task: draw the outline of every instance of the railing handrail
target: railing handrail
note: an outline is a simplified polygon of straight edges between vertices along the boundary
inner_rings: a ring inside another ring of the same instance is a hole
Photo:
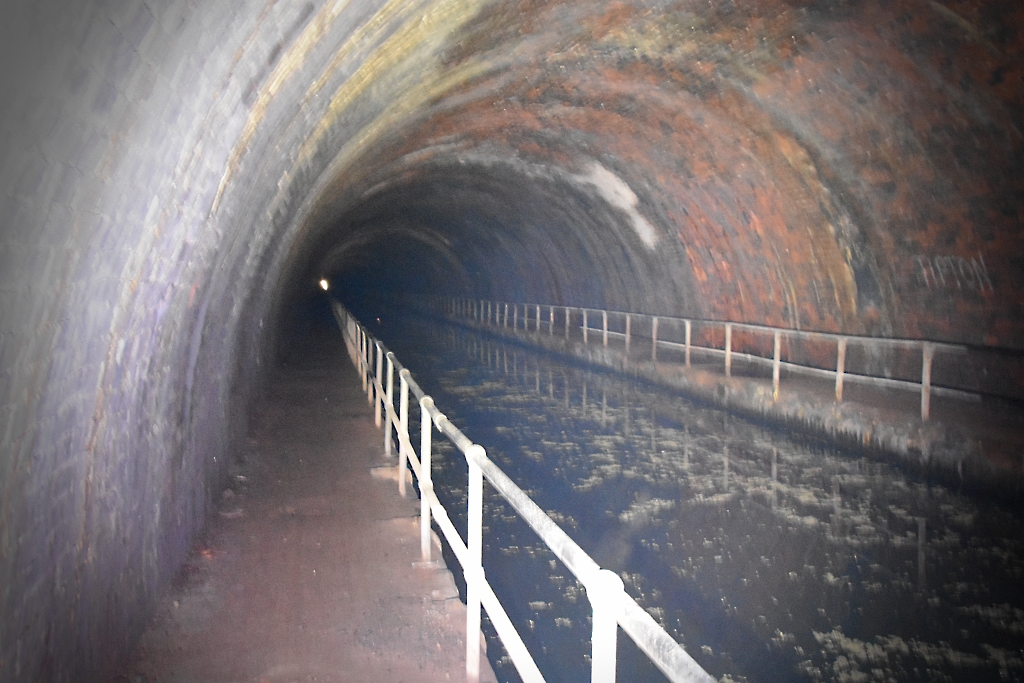
[[[572,328],[582,330],[584,344],[589,343],[589,332],[601,333],[603,346],[608,346],[608,339],[625,337],[625,352],[628,358],[631,340],[631,322],[645,320],[650,322],[650,337],[633,333],[632,337],[651,339],[651,360],[656,363],[658,348],[685,349],[685,364],[689,367],[691,351],[724,356],[725,374],[730,377],[733,357],[755,364],[771,364],[773,368],[773,398],[779,398],[781,370],[818,376],[829,376],[835,379],[836,402],[842,402],[844,382],[852,382],[917,391],[921,393],[921,419],[926,422],[930,416],[930,398],[933,393],[973,401],[981,400],[983,393],[966,388],[937,385],[932,382],[932,362],[936,353],[966,354],[975,346],[919,339],[881,337],[776,327],[761,324],[610,310],[580,306],[498,301],[465,297],[437,297],[447,315],[473,318],[476,322],[508,327],[510,309],[512,313],[512,327],[518,330],[519,308],[523,309],[523,329],[539,331],[542,326],[554,335],[556,311],[564,311],[565,335],[568,340],[571,314],[579,312],[583,321]],[[921,354],[921,381],[868,373],[849,372],[845,367],[847,347],[850,343],[867,347],[915,350]],[[783,339],[836,343],[835,369],[815,363],[781,359],[781,343]],[[731,340],[733,331],[773,336],[774,340],[774,357],[733,350]],[[725,335],[724,349],[691,343],[693,325],[722,329]],[[659,322],[682,323],[685,327],[686,343],[658,338]],[[609,316],[624,319],[625,333],[609,329]],[[602,327],[591,327],[587,314],[600,314]],[[994,347],[979,347],[989,351],[1007,351]],[[547,309],[546,319],[542,320],[541,309]]]
[[[428,537],[431,512],[463,570],[467,586],[467,680],[479,680],[478,648],[474,650],[481,604],[487,612],[523,681],[545,680],[487,581],[480,560],[482,481],[485,477],[583,585],[594,608],[592,654],[592,683],[615,683],[616,630],[620,626],[672,683],[713,683],[714,679],[624,590],[622,581],[614,572],[603,569],[518,486],[495,463],[436,407],[432,398],[412,379],[411,372],[400,364],[394,353],[367,331],[338,301],[331,299],[332,308],[352,360],[368,390],[368,397],[375,405],[375,420],[380,427],[382,407],[385,420],[385,449],[390,452],[391,428],[395,425],[399,442],[399,488],[404,495],[406,458],[421,484],[421,555],[429,562],[430,552]],[[463,542],[434,491],[430,475],[430,431],[435,427],[461,451],[470,467],[468,541]],[[408,433],[407,396],[409,389],[418,400],[422,414],[420,459],[416,455]],[[400,410],[395,416],[392,381],[396,370],[400,380]],[[386,379],[382,360],[387,359]],[[474,488],[474,474],[480,479]],[[372,369],[376,359],[376,374]]]
[[[929,344],[939,350],[957,353],[967,352],[970,348],[978,348],[990,351],[1020,353],[1007,348],[964,343],[957,343],[920,339],[863,335],[784,327],[738,321],[656,314],[634,311],[625,311],[564,304],[551,304],[531,302],[509,302],[468,297],[448,297],[457,300],[490,303],[502,306],[507,305],[534,308],[539,306],[543,309],[569,309],[575,311],[586,311],[590,313],[607,313],[608,315],[629,316],[636,318],[657,318],[663,321],[684,322],[689,321],[696,324],[729,325],[736,329],[760,332],[777,332],[802,338],[835,341],[842,339],[865,343],[883,343],[895,346],[919,347],[924,344]]]

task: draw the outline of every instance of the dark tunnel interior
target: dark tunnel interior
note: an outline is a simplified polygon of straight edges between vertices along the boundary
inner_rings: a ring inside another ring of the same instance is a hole
[[[130,645],[204,523],[233,445],[245,436],[249,410],[276,365],[310,327],[330,321],[318,281],[361,315],[440,296],[465,296],[773,325],[788,328],[961,343],[1018,355],[1024,348],[1024,8],[997,0],[724,0],[720,2],[487,0],[235,0],[224,2],[8,2],[0,12],[0,168],[3,233],[0,248],[0,431],[0,680],[86,680],[101,677]],[[1021,393],[1024,376],[999,377]]]
[[[628,308],[633,301],[643,300],[646,281],[638,275],[646,270],[631,253],[630,235],[619,235],[618,216],[598,196],[557,179],[539,177],[497,164],[482,168],[461,164],[428,169],[421,177],[407,178],[395,186],[377,188],[352,210],[308,240],[309,253],[295,272],[294,290],[299,297],[317,294],[310,284],[324,275],[347,302],[399,300],[420,293],[444,292],[456,295],[506,296],[518,301],[554,300],[569,305],[605,306],[610,298],[619,307]]]

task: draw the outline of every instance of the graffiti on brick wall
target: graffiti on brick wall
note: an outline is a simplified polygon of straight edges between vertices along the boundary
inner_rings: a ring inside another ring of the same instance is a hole
[[[976,257],[967,258],[959,256],[916,256],[918,282],[930,289],[954,289],[983,292],[995,290],[987,270],[982,254],[978,252]]]

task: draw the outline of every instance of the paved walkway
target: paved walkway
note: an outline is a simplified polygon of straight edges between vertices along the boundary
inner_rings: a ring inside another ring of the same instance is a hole
[[[465,681],[465,610],[448,569],[420,566],[415,494],[399,498],[394,467],[382,469],[382,437],[337,333],[322,337],[296,355],[302,362],[281,370],[255,416],[245,458],[222,493],[208,531],[185,566],[136,649],[132,663],[118,680],[156,682],[304,682]],[[486,658],[482,656],[482,681],[495,681]]]

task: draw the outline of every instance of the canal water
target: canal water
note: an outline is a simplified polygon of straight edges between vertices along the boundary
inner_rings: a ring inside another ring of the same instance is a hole
[[[385,341],[447,416],[538,503],[596,562],[620,574],[627,590],[714,678],[725,681],[1024,681],[1024,519],[1016,508],[971,498],[939,484],[916,478],[885,462],[798,439],[627,378],[562,362],[554,357],[459,328],[405,319],[378,324],[372,331]],[[492,488],[485,491],[484,564],[487,576],[549,682],[589,680],[590,605],[580,584]],[[434,480],[437,493],[460,529],[465,532],[466,464],[460,453],[435,434]],[[620,681],[665,680],[620,630]],[[491,629],[487,648],[499,680],[519,680]]]

